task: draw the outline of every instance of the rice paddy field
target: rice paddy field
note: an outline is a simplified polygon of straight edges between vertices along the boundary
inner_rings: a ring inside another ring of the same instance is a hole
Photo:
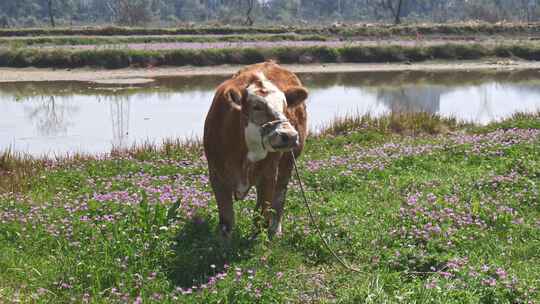
[[[335,122],[320,134],[310,137],[300,163],[300,172],[324,236],[339,255],[362,272],[354,274],[341,267],[323,246],[308,218],[296,181],[290,183],[282,236],[271,240],[263,232],[254,240],[249,240],[253,227],[254,192],[235,205],[238,222],[231,244],[224,244],[217,236],[217,208],[208,183],[205,160],[199,143],[169,142],[160,147],[144,146],[97,157],[77,155],[53,159],[36,159],[5,152],[0,158],[0,302],[51,303],[538,303],[540,299],[540,118],[539,114],[520,115],[481,127],[422,113],[416,114],[395,114],[378,118],[363,117],[345,118]]]
[[[490,24],[473,22],[450,24],[413,24],[394,26],[379,24],[364,24],[310,27],[226,27],[142,28],[103,27],[42,29],[0,29],[0,67],[78,68],[83,67],[110,68],[172,66],[207,66],[225,64],[249,64],[271,59],[284,63],[352,63],[357,62],[370,63],[401,62],[408,63],[432,60],[458,60],[498,58],[525,60],[539,60],[540,24],[534,23],[527,24],[507,23]]]

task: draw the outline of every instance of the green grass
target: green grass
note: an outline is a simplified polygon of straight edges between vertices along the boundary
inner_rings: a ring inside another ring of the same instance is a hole
[[[502,58],[514,58],[528,60],[540,60],[540,46],[533,44],[504,44],[493,46],[478,44],[470,44],[450,43],[450,44],[426,46],[420,44],[413,46],[387,45],[376,46],[312,47],[237,48],[207,49],[145,50],[123,49],[97,49],[87,50],[10,48],[0,49],[0,67],[31,67],[74,68],[86,66],[108,68],[122,68],[132,66],[140,67],[153,66],[183,66],[187,65],[202,66],[208,66],[224,64],[250,64],[266,60],[275,60],[282,63],[343,62],[383,63],[388,62],[419,62],[429,60],[468,60],[497,57]]]
[[[252,27],[230,26],[200,26],[177,28],[135,28],[110,26],[104,27],[56,28],[28,28],[0,29],[0,37],[33,36],[104,36],[127,35],[131,36],[144,35],[207,35],[260,34],[283,34],[288,33],[305,34],[351,36],[360,36],[379,37],[392,35],[409,36],[414,36],[418,33],[429,35],[492,35],[496,34],[507,35],[534,35],[540,33],[540,23],[500,23],[496,24],[481,22],[464,22],[462,23],[429,24],[403,24],[399,25],[383,24],[335,26],[256,26]]]
[[[254,200],[252,196],[235,204],[237,224],[231,247],[224,247],[217,237],[217,211],[206,177],[206,167],[200,145],[195,143],[187,147],[172,143],[162,149],[145,147],[102,159],[83,158],[42,162],[46,164],[24,180],[25,186],[0,193],[0,302],[87,303],[133,302],[139,297],[145,303],[279,303],[283,302],[396,303],[523,303],[539,301],[540,271],[540,206],[539,193],[540,169],[540,119],[538,115],[522,115],[483,127],[465,125],[429,116],[405,117],[400,130],[411,128],[411,132],[395,133],[390,123],[392,118],[349,120],[322,135],[310,138],[300,162],[301,174],[325,236],[340,255],[363,272],[359,274],[344,270],[324,248],[310,225],[295,182],[290,184],[282,237],[269,241],[263,233],[254,241],[247,241],[252,229]],[[19,158],[0,158],[0,171],[16,172]]]
[[[0,37],[33,36],[66,36],[70,35],[77,36],[111,36],[124,35],[128,36],[147,35],[215,35],[238,34],[281,34],[295,32],[286,28],[270,27],[233,27],[229,26],[213,27],[196,27],[174,28],[136,28],[109,26],[107,27],[95,27],[73,28],[33,28],[11,29],[0,29]]]
[[[9,38],[0,38],[0,46],[14,47],[37,46],[51,45],[54,46],[80,45],[97,45],[139,43],[166,43],[189,42],[194,43],[217,42],[236,42],[259,41],[323,41],[330,40],[331,36],[315,35],[279,34],[268,34],[262,35],[255,34],[251,35],[213,35],[209,36],[205,35],[169,36],[75,36],[61,36],[18,38],[17,39]]]

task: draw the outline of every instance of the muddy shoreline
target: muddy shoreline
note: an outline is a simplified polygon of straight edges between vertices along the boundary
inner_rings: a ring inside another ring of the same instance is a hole
[[[183,76],[218,75],[231,75],[244,66],[238,65],[221,65],[219,66],[197,67],[188,66],[178,67],[132,68],[116,69],[112,70],[84,68],[78,69],[19,68],[0,68],[0,83],[11,82],[35,82],[58,81],[76,81],[115,84],[139,84],[152,82],[154,78],[162,77]],[[540,69],[540,62],[526,61],[515,61],[492,59],[494,60],[446,62],[427,62],[406,64],[402,63],[359,63],[353,64],[347,63],[311,64],[284,64],[283,66],[296,73],[322,73],[388,71],[448,71],[515,70]]]

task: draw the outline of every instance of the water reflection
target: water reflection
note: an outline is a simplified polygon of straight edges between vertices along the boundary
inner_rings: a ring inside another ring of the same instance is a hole
[[[213,96],[214,89],[225,77],[161,78],[154,84],[134,87],[96,86],[85,83],[30,83],[0,84],[0,149],[9,148],[37,155],[54,153],[61,154],[77,152],[94,153],[108,152],[113,148],[125,148],[137,143],[148,141],[158,143],[167,138],[185,138],[201,135],[205,116]],[[391,111],[428,112],[483,124],[510,116],[516,112],[531,112],[540,110],[540,74],[536,71],[519,72],[479,73],[422,73],[416,72],[390,73],[303,74],[299,76],[311,92],[308,104],[310,128],[316,130],[340,116],[369,114],[377,117]]]
[[[482,124],[488,123],[497,119],[506,117],[505,113],[514,113],[519,105],[515,104],[506,108],[511,112],[505,112],[505,106],[501,105],[502,114],[497,112],[497,106],[498,98],[496,95],[500,93],[507,94],[514,92],[516,96],[509,100],[514,100],[525,91],[533,89],[525,86],[518,87],[501,85],[497,83],[490,83],[477,86],[470,86],[459,88],[452,88],[435,85],[433,86],[411,87],[401,87],[393,89],[381,89],[377,90],[377,101],[386,105],[388,111],[395,112],[424,112],[436,114],[437,113],[447,116],[457,117],[463,120],[476,122]],[[463,100],[469,99],[476,101],[474,107],[478,108],[473,111],[471,106],[466,106],[460,110],[456,109],[450,112],[446,111],[452,106],[447,105],[448,102],[453,103],[460,102],[462,98],[453,97],[467,90],[471,94],[469,97],[463,96]],[[441,109],[441,103],[445,103],[442,111]],[[526,107],[521,110],[527,111]]]
[[[112,128],[112,147],[115,149],[123,149],[129,147],[129,133],[130,111],[131,107],[130,96],[115,96],[108,101],[110,108],[110,113]]]
[[[24,104],[24,110],[29,120],[33,122],[35,126],[37,134],[44,136],[59,136],[67,134],[68,127],[75,123],[71,120],[73,116],[79,109],[78,107],[71,104],[67,101],[57,101],[56,96],[41,96],[41,102],[33,102],[33,105],[28,104]]]
[[[377,100],[388,108],[391,112],[424,112],[435,113],[439,112],[441,99],[441,95],[448,90],[440,86],[426,86],[422,87],[400,87],[392,89],[388,88],[382,88],[377,90]]]

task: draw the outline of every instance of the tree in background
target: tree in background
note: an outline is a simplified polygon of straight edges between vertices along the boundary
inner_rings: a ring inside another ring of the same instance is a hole
[[[284,22],[288,22],[292,20],[297,20],[301,15],[302,4],[302,0],[275,0],[271,1],[262,1],[262,12],[264,18],[270,21]]]
[[[539,0],[0,0],[0,14],[6,16],[8,22],[2,22],[0,26],[37,26],[48,24],[52,26],[118,24],[131,26],[138,25],[176,25],[180,22],[199,22],[223,24],[240,24],[267,23],[290,24],[315,24],[341,22],[380,22],[390,18],[395,23],[415,21],[440,22],[468,20],[479,20],[491,22],[504,21],[536,21],[540,15]]]
[[[106,0],[107,5],[116,23],[122,25],[134,26],[139,25],[144,25],[150,23],[154,19],[156,6],[151,4],[155,1],[149,0]]]
[[[42,15],[47,17],[49,23],[51,27],[55,27],[57,23],[57,19],[61,18],[64,20],[69,19],[71,23],[74,13],[74,7],[79,0],[44,0],[40,6],[42,7],[42,11],[44,11]]]
[[[47,4],[48,12],[50,23],[53,28],[55,27],[54,12],[53,4],[53,0],[47,0]]]
[[[381,7],[386,10],[390,12],[393,17],[394,20],[394,24],[400,24],[401,22],[401,17],[403,5],[404,0],[381,0]]]
[[[8,28],[9,26],[9,22],[7,16],[3,15],[1,16],[0,17],[0,28]]]
[[[251,16],[253,10],[254,4],[254,0],[246,0],[247,5],[246,20],[244,24],[250,26],[252,26],[254,22]]]

